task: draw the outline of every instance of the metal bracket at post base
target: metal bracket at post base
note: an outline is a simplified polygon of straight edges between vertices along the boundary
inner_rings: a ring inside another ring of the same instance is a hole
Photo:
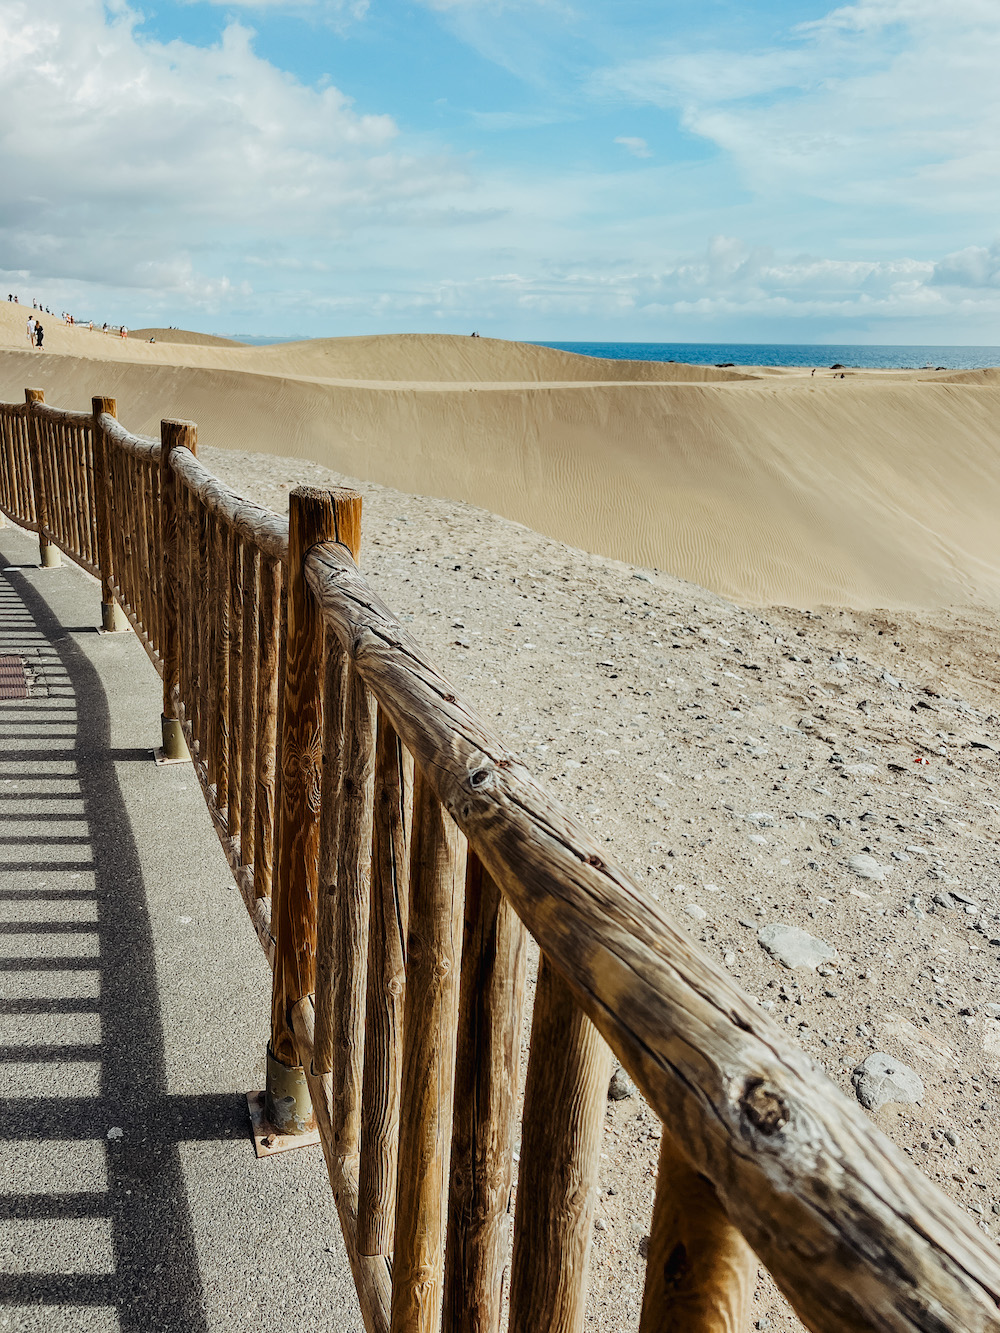
[[[162,746],[154,751],[155,762],[160,765],[189,762],[191,757],[183,732],[180,720],[161,715],[161,728]]]
[[[299,1066],[291,1067],[276,1059],[268,1047],[266,1055],[266,1091],[247,1094],[256,1156],[260,1158],[302,1147],[318,1145],[320,1141],[303,1068]]]

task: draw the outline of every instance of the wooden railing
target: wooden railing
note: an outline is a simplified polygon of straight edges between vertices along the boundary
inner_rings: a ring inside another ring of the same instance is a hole
[[[269,1108],[282,1134],[304,1133],[314,1112],[366,1327],[372,1333],[574,1332],[583,1326],[611,1047],[664,1124],[640,1333],[736,1333],[746,1327],[759,1256],[811,1330],[998,1331],[1000,1272],[995,1248],[960,1209],[922,1175],[717,966],[676,929],[581,826],[557,805],[405,632],[358,571],[361,498],[349,491],[294,490],[288,522],[234,494],[197,462],[195,427],[165,420],[159,443],[134,436],[118,425],[111,400],[94,399],[94,414],[54,413],[30,393],[26,406],[0,406],[0,509],[91,571],[126,614],[164,679],[164,749],[187,745],[217,830],[273,973]],[[521,1110],[520,1057],[528,933],[541,949]]]

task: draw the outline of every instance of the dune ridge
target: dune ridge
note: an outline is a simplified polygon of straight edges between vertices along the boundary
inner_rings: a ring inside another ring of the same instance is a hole
[[[57,405],[87,409],[94,392],[114,396],[127,426],[154,435],[163,415],[196,420],[205,444],[312,460],[340,472],[403,490],[474,503],[583,549],[677,575],[739,602],[757,604],[929,607],[953,604],[996,604],[1000,591],[996,514],[1000,508],[1000,372],[970,372],[949,377],[857,372],[845,380],[805,373],[756,377],[704,367],[608,362],[524,344],[438,335],[338,339],[268,347],[128,342],[51,324],[43,352],[27,348],[24,307],[0,306],[0,397],[12,402],[35,384]]]

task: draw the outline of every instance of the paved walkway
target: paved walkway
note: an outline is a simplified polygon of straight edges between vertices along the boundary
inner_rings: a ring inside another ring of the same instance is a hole
[[[160,681],[133,634],[100,635],[98,585],[74,566],[40,571],[35,537],[9,526],[0,531],[0,654],[23,658],[33,682],[27,700],[0,700],[0,1329],[44,1333],[185,1333],[328,1330],[361,1333],[362,1327],[319,1148],[258,1162],[253,1154],[243,1093],[262,1086],[270,978],[189,767],[156,768],[150,754],[159,737]]]

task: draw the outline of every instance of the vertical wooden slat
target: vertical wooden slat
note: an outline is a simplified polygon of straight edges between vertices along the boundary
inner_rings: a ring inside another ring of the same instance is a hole
[[[81,552],[90,563],[96,563],[95,557],[96,553],[92,542],[93,522],[93,499],[91,487],[92,465],[92,421],[77,426],[78,442],[78,469],[80,492],[80,514]]]
[[[257,898],[272,897],[274,866],[274,831],[276,808],[276,751],[278,696],[278,669],[282,571],[278,561],[262,556],[258,623],[259,655],[258,667],[256,789],[254,804],[254,891]]]
[[[323,695],[323,770],[320,824],[320,882],[318,908],[315,1013],[313,1065],[315,1071],[329,1075],[334,1069],[334,977],[339,967],[336,898],[339,874],[340,840],[345,736],[347,724],[348,666],[346,655],[333,635],[326,631]],[[332,1096],[329,1117],[333,1125]]]
[[[46,473],[46,487],[49,500],[51,531],[55,539],[65,541],[64,532],[64,518],[62,510],[63,499],[59,480],[57,464],[57,437],[58,427],[41,416],[38,423],[42,436],[43,457],[45,461]]]
[[[214,650],[214,672],[216,683],[213,735],[213,756],[215,763],[216,806],[220,816],[227,814],[229,787],[229,751],[230,747],[229,718],[230,681],[229,676],[230,640],[231,628],[230,624],[231,532],[226,522],[214,515],[214,534],[212,557],[216,573],[214,614],[216,630]]]
[[[246,545],[244,551],[244,592],[241,610],[243,674],[242,679],[242,716],[240,726],[241,822],[241,863],[247,867],[252,866],[254,854],[257,736],[257,702],[259,663],[259,620],[261,561],[260,552],[253,545]]]
[[[228,764],[229,779],[228,792],[228,831],[231,838],[239,838],[241,833],[241,747],[243,647],[243,598],[244,594],[243,541],[234,529],[229,532],[228,546],[230,647],[229,652],[228,731],[229,741]]]
[[[185,752],[179,734],[182,639],[182,626],[184,589],[181,528],[183,524],[180,486],[171,463],[171,456],[176,448],[183,447],[197,453],[197,429],[193,423],[166,419],[161,421],[160,482],[160,544],[162,567],[160,585],[159,649],[163,674],[163,749],[168,758],[181,758]]]
[[[513,1165],[525,981],[527,932],[475,854],[470,849],[466,884],[459,1026],[454,1106],[444,1316],[444,1333],[496,1333],[500,1326],[509,1244],[509,1206]]]
[[[344,737],[336,886],[333,898],[336,964],[332,992],[334,1099],[333,1120],[335,1136],[342,1156],[353,1156],[360,1150],[361,1108],[371,874],[373,795],[376,724],[374,699],[353,667],[347,670]]]
[[[147,486],[148,524],[150,539],[150,617],[152,628],[151,639],[158,652],[162,654],[162,642],[164,634],[163,613],[164,592],[163,581],[163,554],[160,473],[159,463],[155,457],[151,457],[145,468]]]
[[[374,793],[372,873],[362,1108],[361,1154],[359,1171],[358,1246],[363,1255],[389,1255],[392,1251],[395,1214],[403,1019],[405,996],[405,952],[409,911],[408,892],[413,789],[413,761],[383,711],[378,715]]]
[[[37,422],[41,437],[46,490],[49,502],[49,514],[52,536],[57,540],[64,540],[64,521],[62,509],[62,492],[59,482],[56,456],[58,427],[39,414]]]
[[[186,705],[190,692],[190,673],[188,625],[190,610],[188,575],[188,558],[189,524],[187,487],[175,473],[173,479],[176,526],[175,564],[177,578],[176,591],[177,615],[178,689],[178,711],[190,724],[191,718],[190,711]]]
[[[333,492],[299,486],[290,494],[284,670],[279,716],[280,768],[275,890],[272,920],[276,941],[272,1000],[271,1055],[285,1066],[296,1066],[297,1060],[290,1018],[292,1006],[314,990],[322,764],[322,724],[323,632],[318,610],[305,578],[304,559],[312,544],[336,540],[337,522]]]
[[[567,987],[543,955],[539,966],[523,1114],[510,1299],[510,1333],[532,1333],[543,1328],[549,1333],[579,1333],[583,1326],[587,1289],[587,1271],[597,1193],[600,1145],[604,1124],[611,1067],[610,1051],[594,1027],[574,1002]]]
[[[125,582],[123,587],[127,603],[133,614],[138,618],[137,567],[137,549],[138,545],[136,483],[134,463],[124,449],[115,449],[115,455],[119,475],[117,493],[122,502],[123,521],[122,530]]]
[[[83,492],[80,481],[79,466],[80,431],[75,423],[66,422],[62,424],[59,473],[63,504],[66,540],[71,552],[77,555],[83,554],[81,526],[82,518]]]
[[[31,408],[34,403],[44,401],[44,392],[39,389],[25,389],[27,436],[39,542],[39,563],[44,568],[57,567],[61,562],[58,550],[49,540],[51,519],[44,478],[40,435],[36,415]]]
[[[95,431],[92,424],[87,433],[87,455],[85,455],[85,471],[87,471],[87,510],[88,516],[87,541],[89,555],[87,559],[100,570],[100,558],[97,546],[97,470],[95,457]]]
[[[415,775],[408,930],[396,1222],[394,1235],[392,1333],[436,1333],[440,1320],[444,1270],[444,1232],[453,1089],[465,870],[465,842],[419,770]]]
[[[78,555],[88,559],[88,497],[86,483],[86,468],[87,430],[82,423],[76,422],[72,428],[72,432],[74,484],[73,507],[75,514],[76,547]]]
[[[195,576],[196,585],[200,588],[203,601],[200,621],[196,637],[197,685],[196,701],[199,725],[198,730],[200,759],[208,782],[211,768],[210,727],[211,705],[211,682],[212,640],[214,620],[214,609],[204,603],[212,594],[212,576],[210,568],[211,521],[209,512],[199,496],[193,495],[195,515],[196,559]]]
[[[756,1282],[757,1258],[723,1211],[713,1186],[680,1155],[671,1137],[665,1131],[661,1141],[657,1186],[639,1333],[742,1333],[748,1327],[748,1313]]]
[[[155,609],[158,545],[155,529],[156,525],[152,505],[151,480],[152,463],[146,456],[137,462],[138,485],[137,492],[139,504],[139,528],[142,538],[139,545],[140,567],[140,584],[137,593],[140,598],[141,613],[140,618],[150,641],[155,647],[157,626]]]

